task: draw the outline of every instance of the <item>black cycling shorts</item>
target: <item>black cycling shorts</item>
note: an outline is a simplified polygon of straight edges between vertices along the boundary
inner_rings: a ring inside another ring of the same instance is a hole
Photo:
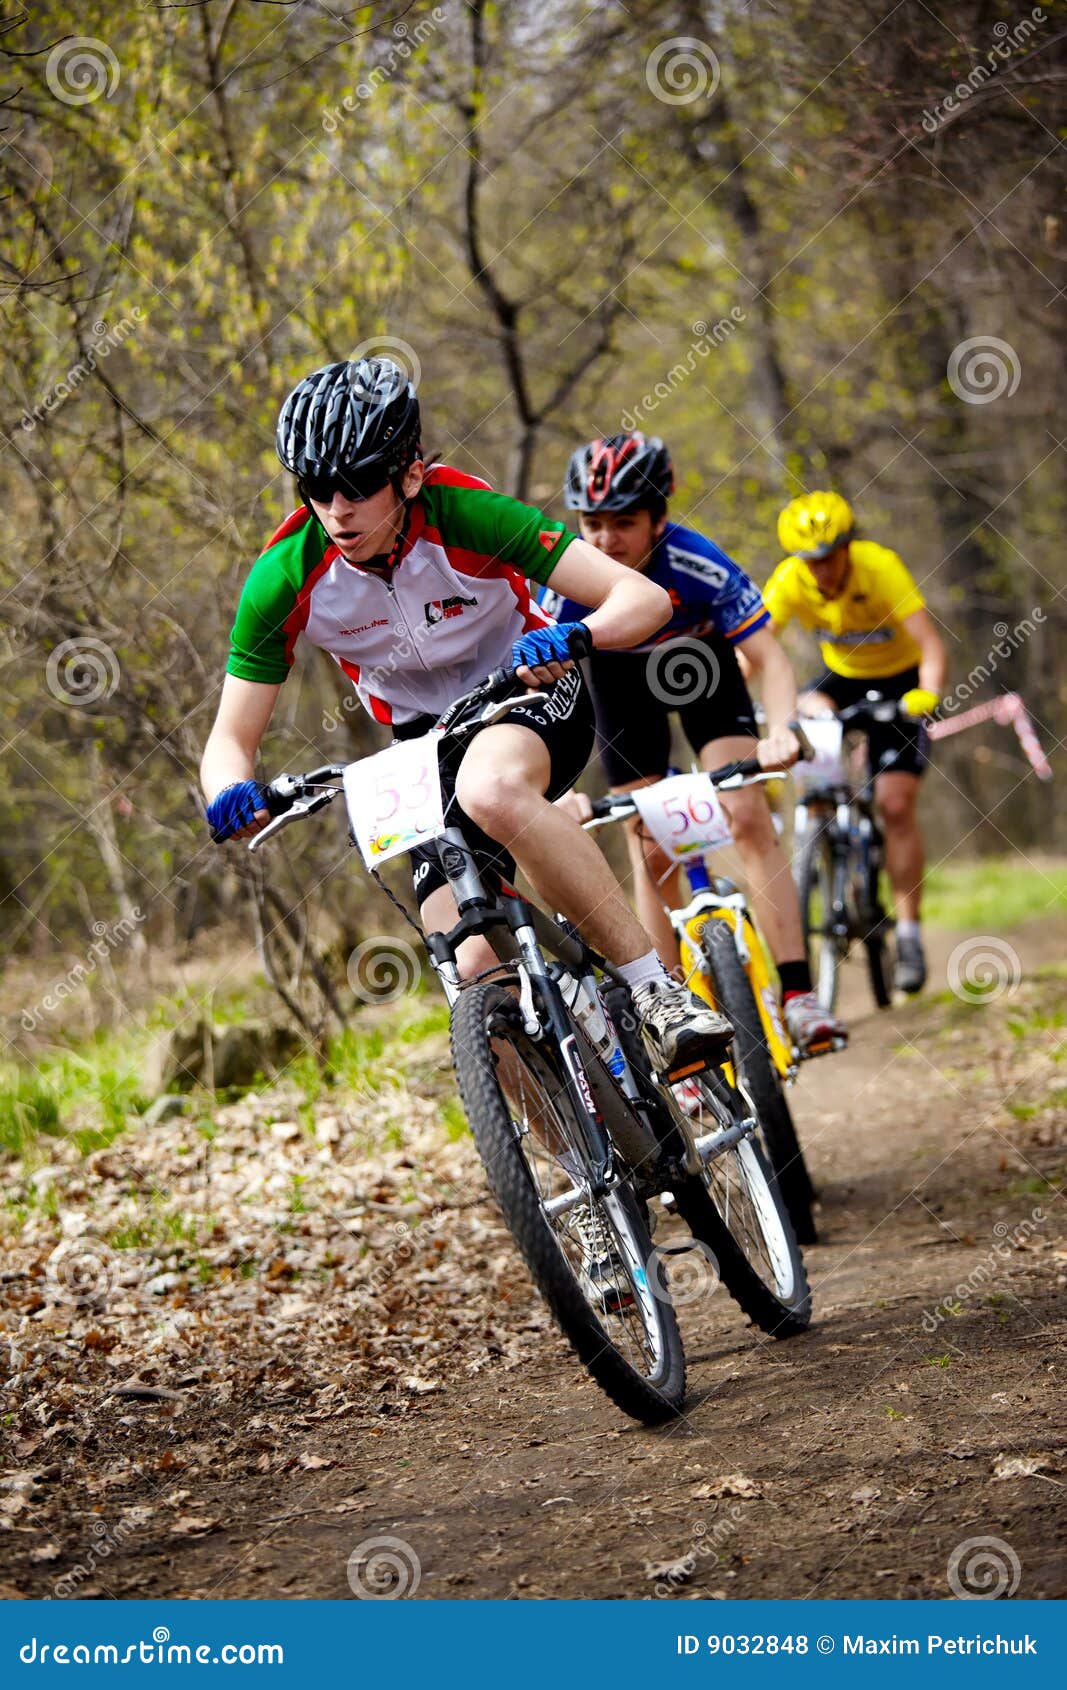
[[[928,765],[930,740],[922,720],[897,719],[884,723],[872,723],[866,734],[872,773],[901,772],[920,777]],[[864,701],[869,690],[878,691],[883,697],[897,699],[919,685],[918,668],[912,667],[893,676],[869,678],[846,677],[827,670],[807,682],[800,691],[818,691],[829,697],[839,710]]]
[[[539,736],[549,751],[551,769],[546,798],[554,801],[575,785],[587,763],[594,743],[593,704],[579,668],[575,665],[549,688],[546,698],[518,702],[502,720],[508,724],[526,727]],[[454,797],[455,777],[467,746],[454,742],[455,758],[442,757],[442,784],[446,823],[459,823],[490,891],[500,879],[511,883],[517,867],[511,854],[465,817]],[[432,892],[448,883],[440,862],[437,845],[429,841],[409,853],[417,902],[421,905]],[[430,730],[437,718],[424,717],[397,730],[397,738],[410,738]]]
[[[649,652],[594,652],[588,662],[596,712],[598,751],[610,786],[625,786],[642,777],[664,777],[670,765],[671,714],[676,713],[692,749],[697,755],[709,741],[728,736],[758,737],[754,708],[732,646],[723,638],[686,636],[666,641]]]

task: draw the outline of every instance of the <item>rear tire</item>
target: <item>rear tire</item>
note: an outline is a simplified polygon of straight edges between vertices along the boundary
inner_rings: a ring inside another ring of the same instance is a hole
[[[781,1080],[766,1043],[763,1026],[750,981],[737,953],[733,931],[727,922],[712,917],[703,928],[704,957],[714,982],[717,1001],[735,1027],[734,1055],[738,1071],[756,1109],[767,1159],[774,1173],[797,1238],[800,1244],[814,1244],[818,1238],[811,1208],[816,1196],[797,1135]]]
[[[865,907],[861,914],[861,928],[871,989],[877,1008],[887,1008],[891,1005],[892,995],[888,975],[888,952],[887,935],[889,921],[881,901],[880,888],[880,863],[868,856],[864,872],[865,890]]]
[[[452,1052],[460,1093],[493,1195],[538,1290],[576,1354],[598,1384],[623,1412],[649,1425],[664,1422],[678,1413],[685,1395],[685,1359],[674,1309],[649,1265],[654,1253],[644,1208],[626,1184],[617,1185],[597,1207],[624,1262],[636,1262],[629,1279],[646,1349],[643,1371],[618,1348],[624,1336],[620,1316],[610,1318],[611,1335],[592,1306],[544,1208],[531,1159],[562,1174],[559,1184],[571,1183],[582,1164],[579,1150],[566,1148],[567,1170],[536,1136],[537,1156],[522,1147],[531,1136],[505,1095],[499,1071],[500,1057],[505,1048],[523,1076],[529,1075],[539,1118],[570,1146],[581,1142],[561,1073],[551,1048],[532,1042],[523,1031],[514,995],[497,983],[484,983],[463,990],[451,1011]],[[627,1345],[636,1360],[636,1345]]]

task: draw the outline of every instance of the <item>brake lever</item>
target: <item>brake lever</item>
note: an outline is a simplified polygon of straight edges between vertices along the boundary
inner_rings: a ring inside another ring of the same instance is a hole
[[[313,794],[296,799],[292,806],[274,819],[248,842],[248,851],[255,852],[271,837],[296,821],[305,819],[331,803],[338,796],[339,788],[333,788],[328,790],[321,790]]]
[[[519,704],[548,698],[548,694],[542,690],[516,694],[506,699],[489,704],[481,713],[451,730],[452,736],[457,738],[470,733],[475,729],[491,725],[506,715]]]

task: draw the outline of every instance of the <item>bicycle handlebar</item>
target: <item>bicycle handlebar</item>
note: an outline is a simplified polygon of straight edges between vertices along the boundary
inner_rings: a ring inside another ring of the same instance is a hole
[[[344,772],[344,765],[324,765],[305,774],[282,774],[264,787],[265,804],[272,818],[249,842],[248,849],[254,851],[285,826],[312,815],[333,801],[339,791]],[[468,723],[467,715],[521,695],[542,696],[531,692],[512,669],[498,668],[476,687],[455,700],[434,725],[445,737],[469,731],[477,725],[489,725],[484,716],[476,716]]]
[[[902,707],[902,700],[888,699],[879,693],[871,691],[864,700],[835,712],[838,721],[845,726],[866,720],[885,723],[901,716],[909,721],[914,719]]]

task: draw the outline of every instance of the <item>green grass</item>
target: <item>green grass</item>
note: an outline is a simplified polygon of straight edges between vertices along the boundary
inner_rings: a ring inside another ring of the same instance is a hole
[[[130,1116],[141,1113],[147,1104],[141,1089],[141,1073],[148,1036],[138,1030],[136,1034],[105,1032],[68,1049],[54,1048],[41,1056],[33,1069],[22,1063],[0,1064],[0,1147],[22,1156],[33,1150],[42,1136],[68,1136],[83,1154],[107,1147],[125,1127]]]
[[[999,932],[1027,920],[1048,918],[1067,909],[1067,862],[1046,862],[1036,868],[1020,855],[1000,858],[985,858],[969,862],[946,862],[928,872],[924,894],[924,919],[932,926],[967,932]]]
[[[32,1070],[12,1065],[0,1078],[0,1146],[16,1155],[22,1155],[42,1134],[53,1135],[60,1132],[59,1100],[53,1088]]]

